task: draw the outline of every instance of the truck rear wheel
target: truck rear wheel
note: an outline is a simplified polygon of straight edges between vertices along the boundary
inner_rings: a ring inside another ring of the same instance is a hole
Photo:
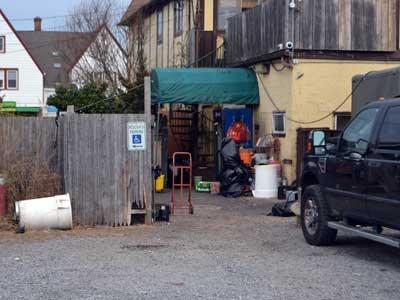
[[[301,202],[301,224],[304,237],[308,244],[317,246],[330,245],[335,241],[337,235],[337,231],[328,227],[328,221],[330,221],[328,205],[319,185],[313,185],[307,187],[303,194]]]

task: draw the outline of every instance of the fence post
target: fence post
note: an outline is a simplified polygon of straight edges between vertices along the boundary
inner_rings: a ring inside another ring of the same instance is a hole
[[[152,162],[152,139],[151,124],[152,120],[151,113],[151,81],[150,77],[145,77],[144,82],[144,110],[146,123],[147,137],[147,143],[145,169],[144,171],[146,180],[144,181],[146,185],[145,187],[147,199],[146,208],[146,214],[145,223],[149,225],[152,224],[152,220],[153,196],[153,185]]]
[[[71,197],[73,209],[73,218],[76,222],[76,214],[73,189],[70,169],[70,165],[71,161],[69,148],[71,140],[70,139],[70,120],[72,115],[76,113],[73,105],[67,105],[67,111],[66,116],[62,118],[63,126],[63,147],[62,151],[63,155],[63,166],[64,170],[63,174],[64,178],[64,185],[65,193],[69,193]]]

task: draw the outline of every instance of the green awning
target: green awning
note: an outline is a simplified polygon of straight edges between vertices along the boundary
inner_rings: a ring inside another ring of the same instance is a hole
[[[158,68],[152,70],[151,74],[152,86],[152,101],[158,103],[208,104],[239,104],[246,105],[259,103],[259,96],[257,79],[253,70],[236,68]]]
[[[40,111],[40,107],[17,107],[16,110],[16,112],[23,113],[39,113]]]
[[[0,104],[0,112],[7,113],[36,113],[40,112],[40,107],[24,107],[26,106],[19,107],[15,101],[5,101],[1,103]]]

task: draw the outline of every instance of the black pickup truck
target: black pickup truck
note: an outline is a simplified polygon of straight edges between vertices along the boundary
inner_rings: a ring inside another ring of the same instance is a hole
[[[305,156],[302,167],[302,175],[300,180],[301,192],[301,223],[304,236],[307,242],[312,245],[329,245],[335,241],[339,229],[382,243],[400,248],[400,240],[388,235],[383,234],[383,227],[400,231],[400,99],[391,99],[372,103],[364,107],[351,121],[339,137],[329,139],[324,131],[318,130],[311,132],[309,152]]]

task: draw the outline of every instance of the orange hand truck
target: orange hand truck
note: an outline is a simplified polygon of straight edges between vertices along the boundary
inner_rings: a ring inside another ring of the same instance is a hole
[[[173,173],[171,201],[171,210],[173,215],[176,209],[188,209],[189,214],[193,214],[194,210],[192,200],[192,158],[191,153],[185,152],[175,152],[173,155]],[[175,188],[180,188],[180,199],[175,204]],[[181,157],[182,159],[187,158],[188,163],[182,163],[177,165],[176,157]],[[183,194],[184,188],[188,188],[188,198],[187,203],[184,199],[184,195]],[[189,183],[185,183],[184,179],[188,177],[184,177],[185,170],[189,175]],[[180,175],[180,182],[176,183],[175,177]]]

